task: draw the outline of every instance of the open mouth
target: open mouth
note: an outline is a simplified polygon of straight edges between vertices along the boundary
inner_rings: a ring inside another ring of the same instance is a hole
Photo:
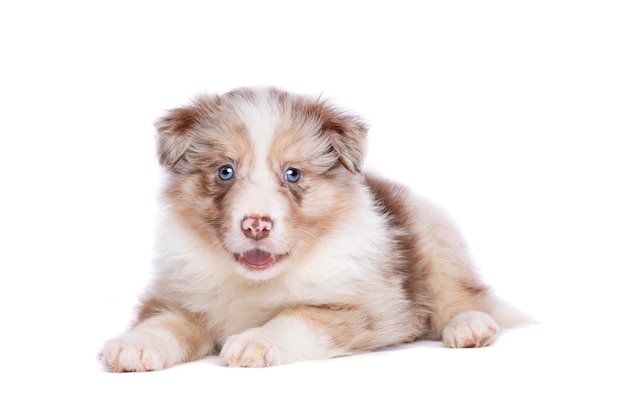
[[[238,254],[235,254],[235,260],[250,270],[260,271],[270,268],[280,261],[285,255],[278,255],[258,249],[254,249],[249,251]]]

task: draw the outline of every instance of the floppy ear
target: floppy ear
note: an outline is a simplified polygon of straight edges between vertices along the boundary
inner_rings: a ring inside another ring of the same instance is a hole
[[[185,157],[188,150],[193,140],[193,135],[192,131],[200,122],[204,118],[210,113],[215,104],[216,98],[208,96],[200,96],[190,105],[170,110],[162,117],[157,120],[155,124],[157,132],[157,151],[160,164],[168,170],[177,173],[185,173],[192,169],[192,167]]]
[[[345,113],[324,103],[318,103],[318,111],[323,125],[322,130],[324,135],[327,135],[332,146],[339,155],[339,161],[352,173],[357,174],[361,172],[366,153],[368,126],[360,117]]]

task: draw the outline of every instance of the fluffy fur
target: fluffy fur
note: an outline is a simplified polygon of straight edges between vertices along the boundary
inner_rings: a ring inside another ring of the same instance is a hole
[[[202,95],[188,106],[172,110],[156,122],[159,158],[168,175],[164,190],[165,214],[159,230],[155,278],[143,296],[135,323],[121,336],[106,343],[99,355],[103,364],[112,371],[155,371],[218,352],[222,362],[229,366],[258,367],[346,355],[424,338],[440,339],[447,347],[478,347],[492,343],[502,323],[494,313],[503,309],[479,280],[458,230],[440,209],[400,185],[362,172],[368,129],[363,121],[323,101],[270,88],[235,90],[223,95]]]

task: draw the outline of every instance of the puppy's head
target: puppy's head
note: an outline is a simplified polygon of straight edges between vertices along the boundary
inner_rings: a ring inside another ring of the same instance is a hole
[[[169,176],[164,196],[176,214],[203,240],[227,256],[234,270],[246,279],[263,280],[276,276],[291,262],[296,262],[345,219],[350,208],[359,203],[354,197],[361,182],[360,172],[364,157],[367,128],[359,118],[346,114],[323,101],[291,94],[275,89],[239,89],[220,96],[200,96],[191,105],[171,110],[157,122],[159,159]]]

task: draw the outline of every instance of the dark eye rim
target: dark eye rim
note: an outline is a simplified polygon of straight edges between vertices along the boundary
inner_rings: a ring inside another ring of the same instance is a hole
[[[284,177],[285,181],[289,182],[290,183],[294,183],[298,182],[301,178],[301,170],[297,168],[293,167],[289,167],[285,169]]]
[[[224,164],[219,167],[217,171],[218,171],[218,175],[221,180],[224,181],[229,181],[233,179],[234,179],[235,173],[235,168],[230,164]]]

